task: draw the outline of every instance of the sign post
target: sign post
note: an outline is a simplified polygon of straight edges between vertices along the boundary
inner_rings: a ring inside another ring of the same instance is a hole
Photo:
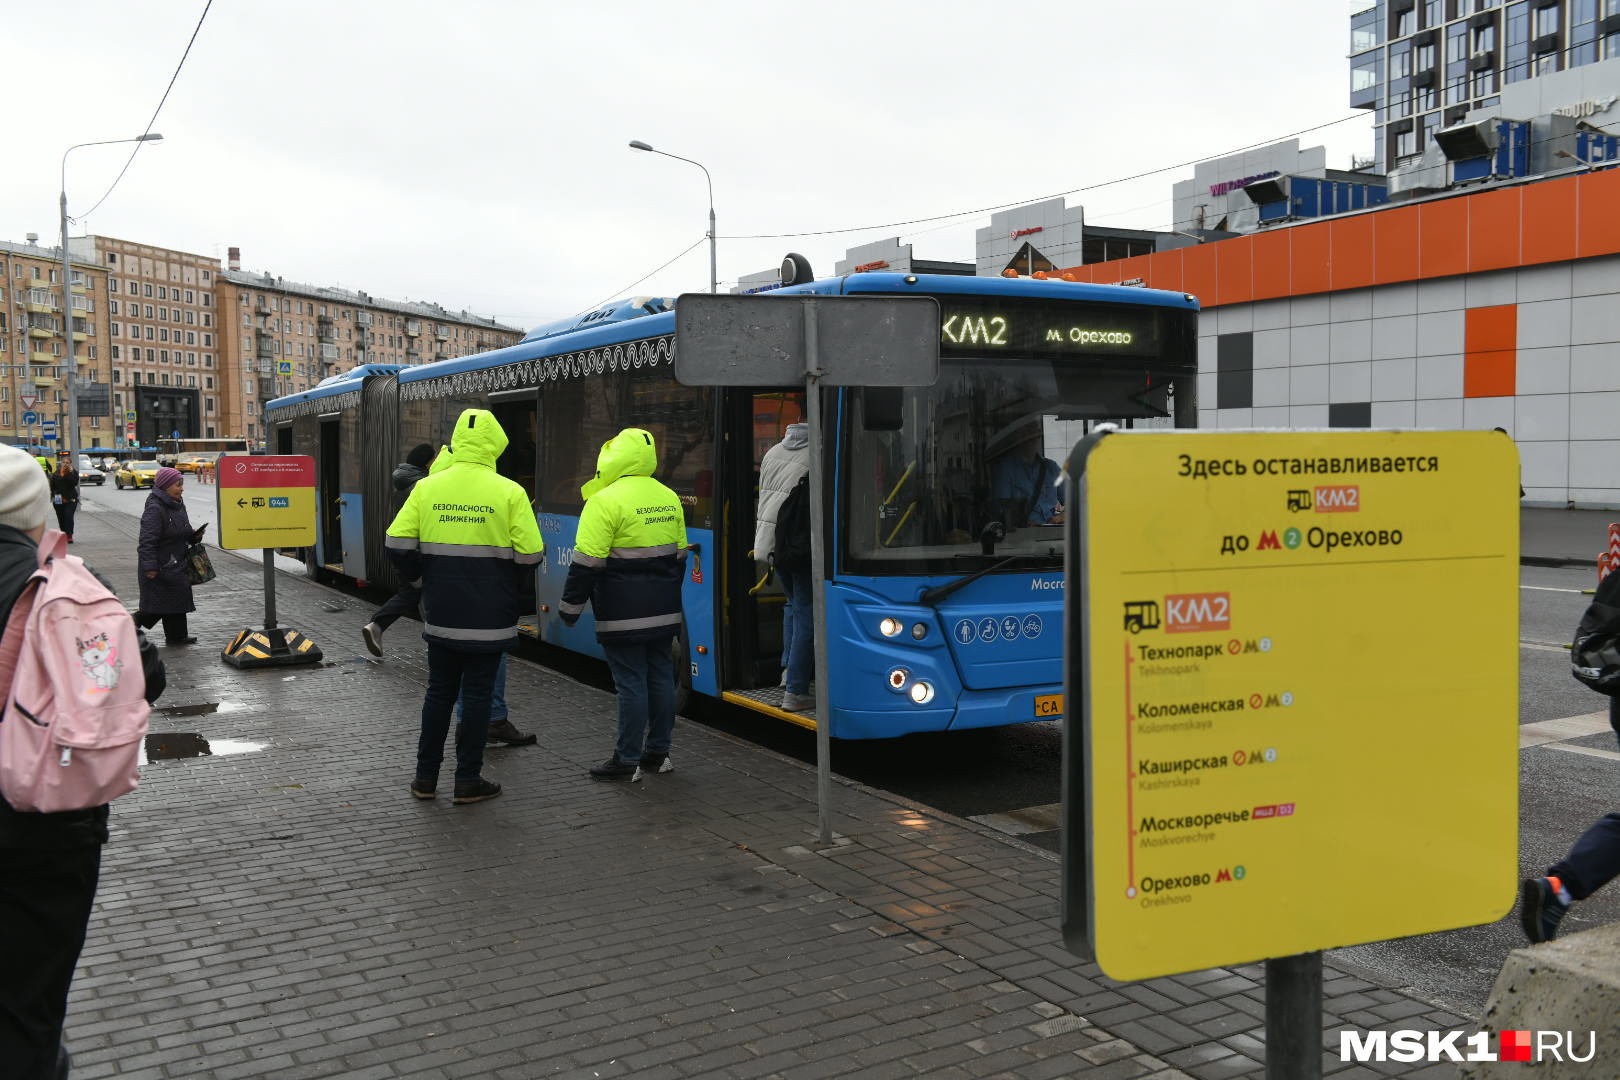
[[[938,379],[940,324],[938,304],[932,297],[828,297],[812,295],[770,296],[683,294],[678,298],[675,367],[677,381],[687,385],[770,387],[804,384],[810,433],[809,471],[812,559],[811,581],[815,637],[817,772],[820,843],[832,844],[829,698],[831,690],[826,651],[823,444],[820,391],[823,386],[903,387],[932,385]]]
[[[299,631],[278,627],[275,597],[274,548],[315,544],[316,501],[314,460],[307,456],[221,456],[215,497],[221,549],[261,548],[263,552],[266,623],[261,630],[243,629],[222,652],[222,660],[240,669],[318,662],[322,659],[321,649]]]
[[[1096,434],[1077,447],[1067,466],[1069,503],[1080,509],[1068,523],[1065,664],[1070,710],[1064,737],[1062,926],[1066,946],[1121,981],[1266,960],[1267,1078],[1321,1076],[1321,950],[1493,922],[1513,907],[1517,874],[1518,460],[1511,440],[1494,432],[1164,432]]]

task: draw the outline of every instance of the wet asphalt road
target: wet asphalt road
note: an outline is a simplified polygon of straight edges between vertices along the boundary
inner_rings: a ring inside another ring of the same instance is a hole
[[[834,769],[841,775],[961,817],[999,816],[1042,807],[1030,820],[1049,820],[1052,806],[1060,801],[1061,726],[1044,722],[1007,728],[834,745]],[[1515,912],[1491,925],[1340,950],[1331,954],[1333,961],[1467,1015],[1479,1015],[1504,956],[1524,942]],[[1595,713],[1606,708],[1608,701],[1571,679],[1565,644],[1589,599],[1579,592],[1595,584],[1592,570],[1522,567],[1521,572],[1520,724]],[[1591,756],[1539,745],[1520,751],[1520,875],[1543,872],[1589,824],[1620,803],[1620,756]],[[814,734],[744,710],[709,702],[697,719],[805,761],[815,761]],[[1620,886],[1612,886],[1575,908],[1563,925],[1577,931],[1620,919]],[[528,656],[603,688],[610,684],[604,665],[541,647],[529,647]],[[110,485],[85,491],[86,503],[139,516],[147,493],[116,490]],[[1436,624],[1395,630],[1412,634],[1415,647],[1443,650],[1444,598],[1436,596]],[[193,524],[214,520],[214,489],[188,483],[188,506]],[[1618,748],[1612,732],[1565,740],[1565,745],[1610,753]],[[1056,829],[1023,834],[1023,840],[1056,852]],[[1425,897],[1403,895],[1398,881],[1389,882],[1390,903],[1424,903]],[[296,561],[277,559],[284,569],[301,572]]]

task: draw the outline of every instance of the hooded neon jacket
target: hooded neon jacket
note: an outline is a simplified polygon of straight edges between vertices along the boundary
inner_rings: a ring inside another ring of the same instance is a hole
[[[509,440],[490,411],[470,408],[458,417],[450,451],[441,453],[426,477],[418,481],[387,531],[386,548],[403,580],[422,585],[423,639],[459,651],[486,652],[509,650],[517,645],[520,590],[523,581],[543,559],[543,544],[529,500],[521,486],[496,472],[495,464]]]
[[[626,428],[602,446],[595,478],[581,487],[585,502],[559,612],[566,624],[573,626],[589,602],[595,613],[597,639],[604,643],[653,640],[675,636],[681,625],[681,589],[687,550],[684,510],[676,493],[652,477],[657,468],[656,447],[652,434],[640,428]]]

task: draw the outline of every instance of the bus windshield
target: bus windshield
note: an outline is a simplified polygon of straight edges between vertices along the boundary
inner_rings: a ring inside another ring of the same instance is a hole
[[[936,386],[904,390],[900,430],[870,430],[868,390],[848,393],[844,512],[847,567],[856,574],[964,573],[1015,555],[1017,569],[1061,567],[1063,558],[1064,491],[1058,482],[1070,449],[1098,423],[1109,421],[1132,427],[1171,426],[1175,380],[1196,378],[1190,366],[1092,357],[997,358],[950,357],[943,360]]]

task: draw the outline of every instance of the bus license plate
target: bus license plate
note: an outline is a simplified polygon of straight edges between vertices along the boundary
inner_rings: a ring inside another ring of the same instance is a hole
[[[1034,698],[1034,719],[1049,719],[1061,717],[1064,713],[1064,697],[1061,693],[1054,695],[1039,695]]]

